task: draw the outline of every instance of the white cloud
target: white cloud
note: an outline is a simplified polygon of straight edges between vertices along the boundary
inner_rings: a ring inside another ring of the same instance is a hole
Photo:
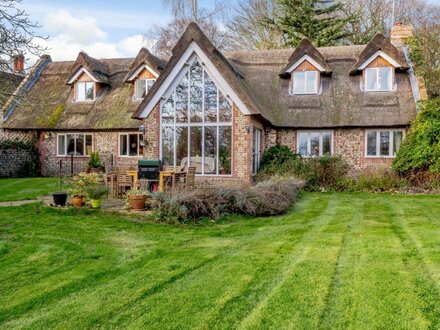
[[[53,61],[68,60],[75,60],[78,54],[81,50],[86,51],[91,57],[100,58],[131,57],[136,55],[142,46],[151,47],[152,45],[151,41],[146,40],[142,34],[135,34],[113,42],[108,41],[107,34],[103,31],[94,17],[83,15],[73,15],[65,10],[48,12],[43,22],[46,30],[51,34],[47,40],[37,40],[36,42],[48,48],[47,53],[51,56]],[[37,59],[31,58],[32,63]]]

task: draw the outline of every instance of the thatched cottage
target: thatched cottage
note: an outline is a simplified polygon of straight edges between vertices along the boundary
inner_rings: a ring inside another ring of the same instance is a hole
[[[165,165],[183,167],[195,165],[199,180],[250,183],[257,169],[262,152],[269,147],[278,144],[288,145],[292,150],[306,157],[334,154],[342,155],[354,168],[373,166],[389,166],[405,136],[409,123],[416,115],[416,103],[422,95],[405,47],[401,43],[412,29],[399,25],[393,29],[391,41],[378,34],[366,45],[316,48],[306,39],[295,50],[240,51],[220,53],[195,23],[191,23],[175,47],[171,58],[166,62],[154,56],[145,49],[141,50],[136,58],[97,60],[81,52],[75,62],[53,62],[47,59],[37,65],[38,77],[33,77],[34,83],[22,101],[5,107],[3,129],[8,132],[33,132],[38,136],[43,175],[55,174],[59,166],[59,160],[73,154],[77,163],[84,163],[92,150],[99,151],[107,164],[135,164],[139,158],[161,159]]]

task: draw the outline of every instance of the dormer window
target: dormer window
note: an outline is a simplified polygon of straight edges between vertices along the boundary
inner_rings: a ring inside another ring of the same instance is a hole
[[[319,71],[298,71],[292,73],[292,94],[296,95],[307,94],[317,94],[319,87]]]
[[[392,67],[375,67],[371,68],[365,68],[365,91],[376,91],[380,92],[387,91],[391,91],[393,87],[393,71]]]
[[[75,85],[75,101],[81,102],[84,101],[93,101],[95,98],[95,83],[93,82],[86,82],[80,81],[82,82],[76,82]]]
[[[140,100],[144,98],[156,80],[157,79],[142,79],[138,78],[140,79],[136,79],[135,84],[135,99]]]

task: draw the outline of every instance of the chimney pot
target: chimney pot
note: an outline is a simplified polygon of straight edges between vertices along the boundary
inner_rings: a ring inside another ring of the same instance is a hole
[[[20,54],[13,57],[13,69],[15,73],[24,73],[24,64],[25,60],[24,55]]]
[[[405,25],[401,22],[396,22],[396,24],[392,27],[390,36],[391,42],[392,44],[396,46],[400,46],[404,45],[405,41],[406,38],[414,36],[413,35],[413,26],[411,25]]]

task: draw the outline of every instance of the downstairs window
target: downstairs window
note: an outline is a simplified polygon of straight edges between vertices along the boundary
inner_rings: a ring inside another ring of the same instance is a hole
[[[93,150],[93,135],[91,134],[77,133],[79,134],[57,134],[57,156],[65,156],[69,155],[80,156],[85,156],[89,155]]]
[[[298,132],[297,141],[297,151],[301,156],[306,157],[317,157],[325,155],[332,155],[333,136],[333,132],[329,131],[310,131],[308,132]]]
[[[366,157],[395,157],[398,151],[403,140],[403,130],[370,130],[366,132]]]

